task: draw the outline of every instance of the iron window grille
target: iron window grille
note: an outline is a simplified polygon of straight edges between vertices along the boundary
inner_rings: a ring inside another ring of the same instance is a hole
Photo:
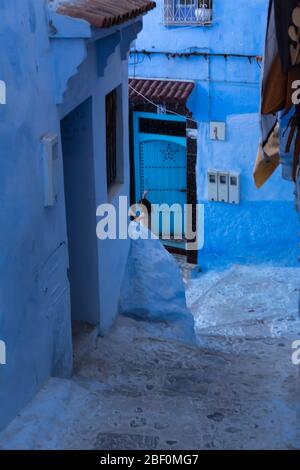
[[[164,0],[164,24],[172,26],[183,25],[198,25],[203,26],[212,24],[213,0]]]
[[[114,90],[106,96],[106,149],[107,171],[107,185],[109,189],[116,181],[117,179],[117,90]]]
[[[186,137],[186,122],[171,121],[155,119],[139,118],[139,132],[147,134],[153,134],[173,136],[180,137]]]

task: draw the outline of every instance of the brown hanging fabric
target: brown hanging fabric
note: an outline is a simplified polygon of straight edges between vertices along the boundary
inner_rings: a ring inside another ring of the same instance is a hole
[[[294,181],[296,181],[297,173],[297,169],[299,164],[300,150],[300,110],[297,108],[295,113],[290,122],[288,127],[289,133],[287,142],[285,150],[286,153],[289,153],[292,147],[293,141],[294,143],[293,166],[293,171],[292,176]]]
[[[300,81],[300,5],[299,0],[269,0],[269,6],[268,23],[266,41],[263,79],[262,84],[261,123],[261,141],[254,171],[254,178],[257,187],[261,187],[276,169],[280,161],[280,135],[274,136],[277,120],[277,112],[289,113],[295,104],[293,98],[299,87],[296,81]],[[299,163],[300,147],[300,106],[296,106],[295,113],[287,127],[288,139],[286,151],[294,151],[293,162],[293,176],[295,180]],[[271,149],[272,158],[270,158],[270,147]]]
[[[298,126],[296,135],[295,146],[293,162],[293,172],[292,176],[294,181],[296,182],[297,176],[297,172],[299,163],[300,149],[300,127]]]

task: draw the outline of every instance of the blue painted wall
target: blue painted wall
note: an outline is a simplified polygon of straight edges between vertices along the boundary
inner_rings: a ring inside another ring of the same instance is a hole
[[[250,60],[246,57],[209,57],[172,58],[162,54],[147,56],[139,54],[130,58],[130,75],[138,77],[184,79],[195,81],[196,87],[189,101],[188,105],[199,125],[197,173],[198,200],[206,205],[205,230],[205,246],[199,257],[199,263],[209,266],[216,263],[221,264],[243,260],[251,261],[278,259],[279,254],[270,248],[276,239],[282,251],[281,257],[282,263],[297,263],[297,248],[298,219],[293,207],[293,184],[282,180],[280,168],[269,182],[260,190],[256,189],[252,176],[259,138],[259,114],[261,64],[254,59]],[[192,50],[216,54],[263,55],[268,0],[256,0],[235,3],[230,0],[213,0],[213,23],[209,26],[180,26],[166,27],[163,22],[163,0],[157,0],[158,7],[146,17],[143,31],[136,42],[134,49],[161,52],[186,52]],[[207,202],[207,170],[213,168],[224,170],[242,171],[242,201],[239,207]],[[209,137],[209,121],[226,121],[227,135],[225,142],[211,141]]]
[[[93,141],[90,145],[94,151],[95,218],[94,223],[96,239],[96,206],[107,201],[118,204],[118,195],[129,195],[128,118],[128,63],[124,54],[130,43],[133,33],[129,30],[112,38],[103,37],[94,43],[91,29],[87,23],[62,17],[57,19],[62,37],[49,39],[45,1],[27,0],[1,0],[0,5],[2,24],[0,31],[0,78],[7,84],[7,104],[0,107],[0,326],[0,340],[5,341],[7,349],[7,365],[0,367],[0,429],[4,427],[32,397],[50,375],[68,377],[72,371],[72,354],[70,288],[67,273],[69,262],[60,125],[63,118],[81,103],[90,99],[93,124]],[[118,311],[118,299],[127,260],[129,241],[95,241],[96,262],[98,267],[97,278],[99,292],[98,307],[99,315],[91,319],[83,314],[81,319],[98,324],[100,333],[105,334],[111,326]],[[121,89],[123,98],[119,109],[122,125],[118,137],[123,149],[122,177],[117,185],[108,193],[106,181],[105,132],[105,95],[117,86]],[[59,155],[54,167],[57,201],[53,207],[44,208],[44,194],[41,137],[50,132],[57,135],[59,140]],[[82,272],[82,283],[92,282],[97,274]]]

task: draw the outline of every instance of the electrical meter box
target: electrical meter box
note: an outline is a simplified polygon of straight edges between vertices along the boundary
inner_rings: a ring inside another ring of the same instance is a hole
[[[5,105],[6,103],[6,85],[4,81],[0,80],[0,105]]]
[[[218,175],[218,201],[221,202],[228,203],[229,201],[229,173],[227,172],[219,172]]]
[[[208,173],[208,200],[211,201],[218,201],[218,172],[215,170],[209,170]]]
[[[234,204],[240,204],[240,192],[241,194],[240,187],[241,176],[240,173],[231,172],[229,176],[229,203]]]
[[[44,188],[44,207],[52,207],[55,203],[56,195],[55,186],[54,165],[54,161],[58,159],[58,136],[53,134],[47,134],[42,137],[42,150],[43,166]]]

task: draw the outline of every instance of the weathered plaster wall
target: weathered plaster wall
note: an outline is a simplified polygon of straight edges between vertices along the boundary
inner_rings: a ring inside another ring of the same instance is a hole
[[[58,191],[58,200],[54,209],[43,209],[43,186],[40,138],[46,132],[59,133],[59,125],[55,106],[53,102],[53,80],[46,20],[43,2],[5,0],[0,3],[2,22],[0,32],[0,73],[7,86],[7,105],[0,107],[0,185],[1,189],[0,222],[1,229],[0,234],[0,335],[7,345],[7,365],[0,368],[0,427],[4,426],[31,397],[47,377],[52,374],[67,375],[71,373],[72,361],[70,322],[69,291],[66,268],[67,264],[67,251],[61,161],[57,165]]]
[[[26,0],[1,0],[0,5],[1,22],[0,33],[0,76],[7,84],[7,106],[0,106],[0,264],[0,339],[6,342],[7,352],[7,366],[0,366],[0,428],[4,427],[31,398],[50,375],[69,376],[72,370],[72,356],[70,290],[67,276],[68,258],[62,156],[60,147],[55,170],[55,178],[57,189],[57,201],[54,207],[44,209],[43,174],[41,147],[41,138],[47,131],[60,136],[60,120],[87,97],[92,96],[93,100],[96,203],[107,202],[104,124],[104,97],[107,91],[123,83],[124,151],[124,183],[117,187],[110,198],[114,203],[118,195],[128,193],[127,92],[128,65],[126,60],[121,61],[120,50],[116,49],[107,66],[104,78],[97,78],[92,56],[94,52],[89,48],[86,61],[80,69],[78,77],[72,80],[63,105],[57,107],[55,103],[57,92],[62,86],[62,77],[54,74],[55,64],[49,40],[44,1]],[[106,333],[118,312],[118,298],[128,253],[128,242],[97,242],[99,258],[100,316],[97,320],[101,333]],[[71,68],[74,59],[62,45],[66,69]],[[96,233],[96,215],[95,211],[95,237]]]
[[[282,179],[281,170],[277,170],[270,180],[258,191],[252,176],[253,168],[252,161],[249,162],[249,157],[256,154],[257,148],[257,136],[258,114],[253,114],[233,115],[227,117],[228,135],[226,142],[210,142],[209,137],[209,127],[207,123],[201,123],[199,130],[199,144],[201,148],[197,166],[198,200],[205,203],[205,241],[204,250],[200,252],[199,259],[200,264],[207,266],[211,264],[225,264],[230,261],[239,262],[245,260],[252,263],[268,261],[285,263],[294,265],[298,263],[299,250],[298,245],[299,223],[293,200],[293,185],[289,182]],[[207,202],[207,168],[228,168],[241,173],[242,200],[239,206]]]
[[[186,79],[195,79],[196,88],[189,101],[189,107],[199,124],[197,177],[199,202],[204,202],[206,206],[206,228],[205,247],[199,258],[200,263],[205,263],[208,259],[208,253],[214,253],[217,258],[220,252],[220,263],[224,262],[224,255],[227,250],[229,260],[249,259],[249,242],[251,246],[252,259],[266,247],[266,226],[273,240],[277,238],[282,245],[283,251],[288,245],[292,249],[293,257],[296,263],[298,220],[293,211],[293,185],[283,180],[279,169],[263,189],[257,190],[254,185],[252,175],[259,137],[258,112],[259,108],[261,64],[246,57],[208,57],[172,58],[159,54],[150,56],[137,55],[137,60],[131,57],[130,74],[139,77]],[[186,26],[165,27],[163,23],[163,0],[157,0],[158,7],[146,17],[143,31],[136,42],[136,50],[176,52],[194,51],[220,54],[263,55],[267,9],[268,4],[267,0],[256,0],[234,4],[231,0],[214,0],[213,22],[211,26],[200,27]],[[238,208],[216,203],[207,203],[207,171],[211,168],[242,171],[242,203]],[[209,139],[209,121],[226,121],[227,135],[225,142],[214,142]],[[272,204],[268,205],[266,201],[275,201],[277,205]],[[267,260],[270,254],[269,248],[265,253]],[[228,230],[228,226],[236,229]]]

